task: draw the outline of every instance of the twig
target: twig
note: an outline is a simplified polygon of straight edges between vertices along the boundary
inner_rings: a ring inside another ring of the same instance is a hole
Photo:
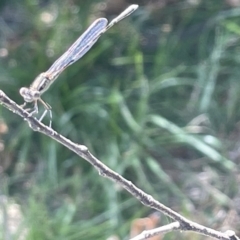
[[[108,178],[114,182],[118,183],[124,188],[132,195],[139,200],[142,204],[146,206],[157,210],[163,213],[172,219],[177,223],[170,224],[167,226],[159,228],[161,233],[163,232],[167,232],[171,230],[192,231],[217,239],[228,240],[239,240],[234,231],[228,230],[227,232],[223,233],[206,227],[189,220],[157,201],[152,196],[147,194],[140,189],[136,187],[133,183],[127,180],[117,173],[112,170],[102,163],[102,162],[92,155],[86,146],[75,143],[66,138],[55,131],[53,129],[46,126],[33,117],[26,111],[12,100],[6,96],[6,94],[0,89],[0,103],[5,107],[11,111],[17,114],[23,118],[28,122],[30,127],[34,130],[42,133],[50,137],[66,147],[71,150],[94,166],[101,176]],[[148,234],[149,237],[150,232],[141,234],[145,235],[144,238],[135,238],[138,239],[146,239]]]
[[[143,231],[142,233],[135,237],[130,239],[131,240],[143,240],[149,238],[165,233],[170,232],[175,230],[179,230],[180,226],[179,222],[174,222],[167,225],[163,226],[162,226],[158,228]]]

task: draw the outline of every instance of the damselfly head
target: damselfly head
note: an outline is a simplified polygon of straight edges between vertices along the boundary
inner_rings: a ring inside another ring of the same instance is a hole
[[[25,102],[32,102],[39,99],[40,97],[40,92],[36,90],[30,90],[29,88],[23,87],[22,87],[19,92],[20,92],[20,94],[24,99]]]

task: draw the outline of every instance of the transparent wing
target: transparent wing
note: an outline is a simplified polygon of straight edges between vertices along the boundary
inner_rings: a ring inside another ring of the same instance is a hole
[[[133,12],[138,8],[138,5],[134,4],[132,5],[131,5],[118,16],[111,21],[108,26],[108,21],[104,18],[100,18],[93,22],[89,27],[73,44],[60,58],[56,60],[46,73],[47,76],[48,74],[48,79],[52,80],[52,81],[56,79],[61,72],[67,67],[75,62],[80,59],[83,55],[87,53],[90,49],[96,42],[103,33],[120,21],[129,15]]]
[[[51,75],[54,80],[64,69],[78,60],[89,51],[89,50],[99,38],[104,31],[107,26],[108,21],[104,18],[99,18],[91,24],[87,30],[79,37],[61,57],[57,59],[49,69],[47,73]]]

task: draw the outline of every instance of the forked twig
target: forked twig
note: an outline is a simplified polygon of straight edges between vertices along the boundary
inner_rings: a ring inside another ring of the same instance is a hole
[[[172,231],[192,231],[204,235],[217,239],[228,240],[239,240],[234,231],[230,230],[223,232],[218,231],[211,229],[199,224],[189,220],[181,215],[172,210],[159,202],[150,195],[146,194],[145,192],[138,188],[131,182],[127,180],[117,173],[109,168],[94,156],[90,152],[86,146],[75,143],[61,135],[49,127],[40,122],[30,114],[8,97],[4,92],[0,90],[0,102],[3,106],[25,119],[33,130],[44,134],[50,137],[66,147],[87,161],[98,171],[101,176],[108,178],[114,182],[118,183],[124,188],[132,195],[136,198],[144,205],[151,208],[161,212],[171,218],[175,222],[152,230],[145,231],[136,237],[132,238],[132,240],[137,240],[146,239],[153,236]]]

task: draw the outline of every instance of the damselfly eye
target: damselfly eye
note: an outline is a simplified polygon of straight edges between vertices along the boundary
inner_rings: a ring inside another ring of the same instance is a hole
[[[21,96],[23,97],[26,102],[31,102],[39,98],[40,96],[40,92],[38,91],[31,91],[29,90],[31,89],[24,87],[19,90],[21,91],[19,91]]]
[[[22,97],[26,96],[29,91],[29,89],[25,87],[22,87],[19,91],[19,92]]]

